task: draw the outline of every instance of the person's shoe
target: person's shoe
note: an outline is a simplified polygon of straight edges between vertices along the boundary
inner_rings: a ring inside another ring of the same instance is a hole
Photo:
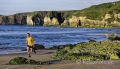
[[[30,53],[28,57],[31,57]]]

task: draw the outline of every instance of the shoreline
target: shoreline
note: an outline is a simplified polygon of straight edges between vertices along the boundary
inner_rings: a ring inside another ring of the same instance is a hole
[[[20,51],[16,50],[8,50],[6,51],[0,51],[0,55],[7,54],[5,55],[9,54],[13,54],[20,53],[24,53],[28,51],[24,51],[18,50]]]
[[[0,50],[0,56],[5,55],[10,55],[21,54],[25,54],[26,53],[27,55],[27,51],[18,50],[20,51],[14,50],[12,51],[8,50],[10,51],[5,51],[1,52]],[[40,51],[46,50],[44,51],[51,50],[49,49],[38,49],[40,50],[35,50],[39,52]],[[32,53],[33,53],[33,52],[32,51]]]
[[[23,55],[27,55],[27,51],[23,51],[15,52],[15,51],[12,53],[4,54],[0,54],[0,56],[4,56],[11,55],[21,55],[19,54]],[[41,50],[36,50],[37,54],[38,53],[42,51],[42,53],[50,51],[54,51],[56,50],[51,50],[43,49],[39,49]],[[32,51],[31,54],[34,54]]]

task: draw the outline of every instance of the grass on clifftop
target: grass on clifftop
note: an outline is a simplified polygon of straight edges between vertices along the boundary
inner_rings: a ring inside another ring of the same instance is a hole
[[[88,8],[86,8],[82,10],[80,10],[74,13],[73,15],[78,16],[85,16],[89,19],[96,20],[101,20],[103,16],[104,18],[106,13],[112,14],[116,14],[120,13],[120,7],[119,9],[120,5],[120,1],[116,1],[118,2],[113,2],[100,4],[98,5],[94,5]]]

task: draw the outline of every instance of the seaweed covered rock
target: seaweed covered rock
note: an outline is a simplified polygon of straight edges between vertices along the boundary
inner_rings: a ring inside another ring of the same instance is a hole
[[[89,40],[89,42],[97,42],[94,40]]]
[[[115,40],[120,41],[120,37],[116,36],[117,37],[108,37],[108,40],[113,41],[117,41]]]
[[[119,56],[115,54],[111,54],[110,57],[111,60],[118,60],[119,58]]]
[[[22,64],[26,64],[27,58],[19,57],[18,57],[11,59],[9,62],[9,64],[13,65]]]
[[[108,37],[108,40],[113,41],[115,39],[112,37]]]
[[[42,45],[38,44],[34,44],[33,48],[36,50],[43,49],[44,49],[46,48]]]
[[[67,44],[65,45],[53,46],[48,49],[57,50],[63,49],[67,47],[73,48],[72,47],[74,46],[71,44]]]
[[[60,49],[55,52],[52,57],[56,59],[71,60],[75,61],[76,60],[92,61],[97,61],[115,59],[119,59],[120,57],[120,44],[119,42],[113,43],[115,42],[111,42],[111,44],[107,41],[102,41],[98,42],[92,41],[88,41],[90,42],[83,42],[76,44],[71,47],[70,46],[66,46],[60,47]]]
[[[17,57],[12,59],[11,59],[8,64],[13,65],[26,64],[41,65],[47,65],[52,63],[49,62],[45,62],[37,61],[29,59],[22,57]]]
[[[45,49],[45,46],[44,46],[40,44],[34,44],[33,47],[34,50]],[[20,50],[22,51],[26,51],[28,49],[22,49],[24,50]]]
[[[52,50],[57,50],[59,48],[57,46],[53,46],[48,49]]]

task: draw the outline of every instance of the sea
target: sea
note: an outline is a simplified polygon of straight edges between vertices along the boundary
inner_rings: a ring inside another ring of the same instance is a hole
[[[20,50],[26,49],[26,33],[30,33],[31,35],[34,39],[34,44],[40,44],[45,46],[45,48],[50,48],[48,47],[55,46],[69,44],[75,44],[81,42],[88,42],[89,40],[93,40],[100,41],[105,40],[108,38],[104,35],[107,33],[115,33],[120,34],[120,29],[118,28],[71,28],[55,27],[51,27],[35,26],[23,26],[7,25],[0,25],[0,54],[6,54],[15,53],[19,53],[24,52]]]

